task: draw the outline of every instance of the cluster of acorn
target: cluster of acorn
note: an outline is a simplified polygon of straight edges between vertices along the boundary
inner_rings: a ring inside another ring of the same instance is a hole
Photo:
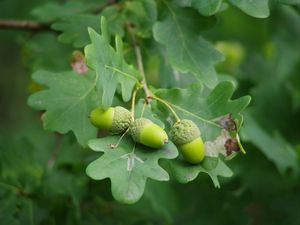
[[[145,118],[140,118],[133,120],[132,113],[123,107],[118,106],[116,107],[111,107],[105,111],[99,108],[94,109],[91,113],[90,116],[91,123],[97,128],[108,131],[114,134],[119,134],[124,133],[128,129],[131,136],[135,142],[140,143],[151,148],[155,148],[158,149],[164,146],[168,141],[168,136],[163,128],[154,123],[150,120]],[[195,164],[201,162],[204,157],[204,145],[200,135],[200,131],[193,121],[184,119],[175,123],[171,129],[170,137],[181,153],[184,158],[189,162]]]

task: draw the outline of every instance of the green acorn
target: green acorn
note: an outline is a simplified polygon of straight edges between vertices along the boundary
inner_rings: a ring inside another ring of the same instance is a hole
[[[111,107],[104,111],[102,109],[98,108],[94,109],[91,113],[90,116],[90,120],[93,125],[98,128],[104,130],[106,130],[112,133],[117,134],[125,132],[126,130],[130,125],[132,120],[132,116],[131,112],[124,108],[119,106],[115,107]]]
[[[154,124],[151,120],[144,118],[140,118],[133,121],[130,127],[130,133],[134,141],[145,145],[149,147],[158,149],[164,146],[168,141],[168,137],[166,133],[163,128],[162,128],[156,124]]]
[[[200,131],[197,126],[193,121],[185,119],[175,123],[172,128],[170,133],[170,137],[171,139],[178,148],[181,153],[185,159],[189,162],[193,164],[196,164],[202,161],[204,157],[204,144],[200,136]]]

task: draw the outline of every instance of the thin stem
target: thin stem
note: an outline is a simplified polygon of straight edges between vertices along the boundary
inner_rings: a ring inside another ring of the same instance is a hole
[[[128,132],[129,131],[129,127],[121,136],[116,144],[112,144],[109,146],[113,149],[117,148],[121,142],[122,140]]]
[[[147,105],[146,99],[143,104],[142,113],[141,111],[141,116],[140,117],[142,118],[144,114],[145,109]]]
[[[241,143],[240,138],[238,133],[236,133],[236,138],[238,145],[240,149],[243,154],[246,154],[246,152]]]
[[[143,87],[146,97],[146,101],[148,105],[151,101],[152,94],[148,87],[145,74],[142,57],[141,50],[139,45],[136,40],[136,38],[132,31],[132,28],[130,24],[127,24],[127,29],[132,39],[134,50],[135,52],[138,69],[141,74],[143,79],[142,79],[141,83]]]
[[[132,121],[134,121],[135,115],[135,104],[136,94],[139,89],[140,88],[136,88],[133,93],[132,98],[132,109],[131,107],[132,115]]]
[[[168,102],[154,95],[153,94],[152,98],[157,100],[158,101],[162,103],[169,108],[169,109],[172,113],[176,119],[176,122],[180,122],[180,118],[179,117],[171,106]]]

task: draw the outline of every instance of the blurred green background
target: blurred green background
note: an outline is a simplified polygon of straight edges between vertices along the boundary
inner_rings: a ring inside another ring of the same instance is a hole
[[[114,201],[111,195],[109,181],[92,181],[85,175],[85,167],[96,156],[87,149],[82,149],[71,134],[62,136],[48,132],[43,130],[39,114],[28,107],[26,102],[30,92],[36,88],[29,77],[36,69],[46,69],[57,71],[70,69],[70,62],[73,49],[71,45],[63,44],[57,41],[57,33],[52,31],[32,32],[17,30],[0,29],[0,224],[65,224],[166,224],[241,225],[245,224],[258,225],[300,225],[300,196],[299,173],[300,151],[300,79],[299,70],[300,32],[299,7],[295,7],[273,4],[271,8],[271,17],[264,19],[255,19],[232,7],[219,14],[214,29],[205,32],[204,36],[226,55],[226,61],[217,65],[218,73],[225,79],[232,79],[237,85],[237,97],[247,94],[252,96],[251,106],[244,112],[245,122],[241,135],[247,151],[247,155],[240,155],[229,163],[235,174],[230,178],[222,179],[221,189],[215,189],[208,176],[202,174],[193,182],[184,185],[172,180],[168,182],[156,182],[149,180],[143,197],[136,205],[123,205]],[[32,0],[28,1],[0,0],[0,19],[37,19],[36,14],[31,14],[32,10],[50,1]],[[173,85],[172,81],[161,78],[163,85],[169,87]]]

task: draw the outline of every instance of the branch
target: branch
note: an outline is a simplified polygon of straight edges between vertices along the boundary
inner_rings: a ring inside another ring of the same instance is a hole
[[[12,20],[0,19],[0,29],[14,29],[23,30],[40,31],[44,31],[42,30],[49,31],[53,31],[50,26],[50,24],[39,23],[39,22],[27,20]],[[92,12],[93,14],[97,14],[102,11],[107,7],[118,3],[118,0],[108,0],[105,4],[101,5],[97,8],[93,9]]]
[[[4,20],[0,20],[0,29],[14,29],[29,30],[36,31],[47,30],[51,30],[49,25],[47,24],[42,24],[34,21],[24,20],[6,20],[2,19]]]
[[[146,101],[148,105],[152,100],[152,94],[148,87],[145,75],[142,58],[141,50],[139,45],[136,40],[135,36],[132,31],[132,25],[127,23],[126,26],[129,33],[132,39],[133,45],[135,52],[137,63],[138,69],[141,74],[143,78],[141,82],[142,85],[146,96]]]

